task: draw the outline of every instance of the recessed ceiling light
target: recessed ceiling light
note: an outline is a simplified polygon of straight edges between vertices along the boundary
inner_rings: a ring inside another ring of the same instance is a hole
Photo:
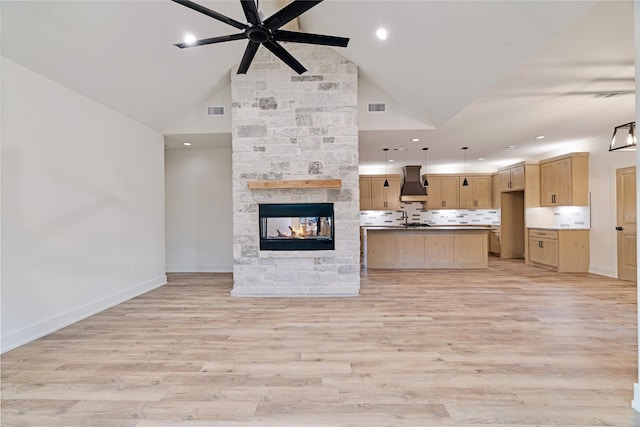
[[[183,145],[186,146],[191,146],[192,144],[188,142],[184,142]]]
[[[503,148],[507,149],[512,150],[510,149],[515,149],[520,148],[519,146],[511,145],[510,146],[506,146]]]
[[[540,135],[535,137],[536,140],[540,140],[545,138],[545,135]]]
[[[411,141],[414,142],[418,142],[421,140],[418,138],[412,138]]]
[[[196,40],[196,38],[193,34],[189,33],[186,33],[183,38],[183,42],[188,45],[189,45],[193,44]]]
[[[384,28],[379,28],[376,32],[376,36],[381,40],[386,40],[388,36],[388,33],[386,29]]]
[[[387,160],[390,162],[394,162],[396,160],[392,159]]]
[[[485,159],[482,157],[481,157],[476,160],[482,161]]]

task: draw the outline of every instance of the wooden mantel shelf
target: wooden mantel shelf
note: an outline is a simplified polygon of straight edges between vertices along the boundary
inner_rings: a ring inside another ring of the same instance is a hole
[[[321,179],[319,180],[280,180],[258,181],[248,181],[248,188],[252,190],[259,189],[294,189],[317,188],[342,188],[342,179]]]

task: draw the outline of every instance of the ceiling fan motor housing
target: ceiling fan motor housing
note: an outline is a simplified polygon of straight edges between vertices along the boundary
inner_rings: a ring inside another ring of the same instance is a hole
[[[248,39],[254,42],[261,43],[268,41],[271,37],[271,32],[266,28],[262,26],[249,26],[245,31],[245,35],[246,33]]]

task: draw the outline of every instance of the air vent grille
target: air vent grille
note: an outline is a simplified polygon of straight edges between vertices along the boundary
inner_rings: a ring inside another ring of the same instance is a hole
[[[368,106],[368,112],[386,112],[386,104],[384,103],[369,103]]]
[[[211,116],[224,116],[225,114],[225,110],[224,106],[211,106],[207,108],[207,114]]]
[[[602,92],[592,96],[595,98],[610,98],[615,97],[621,95],[621,93],[617,92]]]

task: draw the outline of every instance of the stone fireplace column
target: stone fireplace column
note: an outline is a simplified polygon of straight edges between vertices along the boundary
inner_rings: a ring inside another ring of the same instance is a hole
[[[357,106],[357,66],[328,47],[287,44],[286,48],[309,70],[302,75],[298,75],[268,51],[261,47],[246,75],[232,74],[232,144],[233,188],[234,282],[232,296],[353,296],[358,294],[360,282],[359,199]],[[262,203],[328,203],[334,203],[335,250],[303,251],[267,251],[259,249],[258,205]],[[250,180],[275,180],[332,179],[342,179],[342,189],[293,189],[249,190],[247,184]]]

